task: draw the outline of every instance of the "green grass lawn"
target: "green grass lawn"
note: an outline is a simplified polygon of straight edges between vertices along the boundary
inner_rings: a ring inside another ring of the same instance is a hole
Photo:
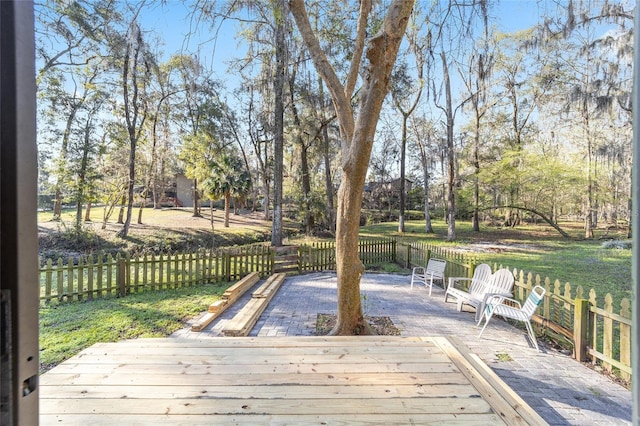
[[[411,242],[425,242],[430,244],[464,251],[477,255],[482,262],[494,263],[539,275],[543,280],[546,276],[553,282],[558,279],[561,284],[570,283],[573,289],[579,285],[587,292],[593,288],[598,296],[598,306],[602,305],[606,293],[611,293],[617,305],[622,298],[632,298],[631,257],[631,249],[608,249],[603,247],[605,230],[598,232],[593,240],[580,239],[582,230],[580,224],[573,223],[561,224],[574,238],[568,239],[563,237],[547,225],[525,225],[512,228],[503,228],[482,226],[480,232],[472,232],[470,222],[456,222],[456,242],[446,242],[447,226],[441,219],[433,221],[434,234],[425,234],[424,221],[410,221],[406,224],[405,233],[401,234],[397,232],[397,223],[383,223],[362,227],[361,235],[370,237],[381,236],[394,237]],[[620,234],[610,233],[606,237],[623,238],[624,231],[620,229]]]
[[[216,283],[170,290],[154,291],[129,295],[123,298],[112,298],[81,302],[48,305],[40,307],[40,332],[39,339],[41,372],[46,371],[61,362],[73,356],[85,348],[97,342],[110,342],[141,337],[165,337],[182,328],[186,320],[206,310],[211,303],[219,299],[230,283]]]

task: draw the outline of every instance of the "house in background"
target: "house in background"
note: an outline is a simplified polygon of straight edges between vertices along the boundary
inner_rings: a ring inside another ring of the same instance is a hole
[[[178,173],[175,177],[175,181],[176,185],[175,190],[175,207],[193,207],[194,202],[193,198],[193,180],[188,178],[182,173]],[[201,197],[200,200],[200,205],[204,207],[209,205],[209,200]]]
[[[177,207],[193,207],[193,180],[188,178],[183,174],[180,173],[175,175],[176,186],[175,203]]]
[[[400,179],[398,178],[390,181],[382,182],[370,182],[365,184],[364,193],[364,204],[365,208],[382,210],[386,209],[390,210],[399,208],[400,190]],[[405,178],[405,196],[411,191],[414,182]]]

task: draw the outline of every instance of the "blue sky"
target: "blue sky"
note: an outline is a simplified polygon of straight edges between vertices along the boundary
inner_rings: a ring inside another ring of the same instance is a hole
[[[227,73],[227,63],[230,59],[243,57],[247,50],[235,39],[235,35],[239,28],[239,23],[228,19],[213,30],[207,22],[197,22],[190,14],[189,7],[181,1],[175,0],[169,0],[163,4],[159,2],[142,13],[142,22],[143,28],[155,31],[163,41],[164,45],[161,49],[167,57],[184,49],[190,52],[199,52],[201,62],[208,68],[213,70],[217,78],[229,80]],[[490,15],[495,18],[495,23],[500,30],[506,32],[512,32],[528,28],[537,23],[540,14],[544,12],[545,2],[541,6],[537,0],[504,0],[498,2],[490,11]]]

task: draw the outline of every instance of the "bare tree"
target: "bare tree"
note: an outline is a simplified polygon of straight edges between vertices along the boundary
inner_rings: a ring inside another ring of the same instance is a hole
[[[337,324],[331,333],[335,335],[348,335],[370,333],[372,329],[365,320],[362,311],[360,299],[360,279],[365,269],[358,255],[359,220],[365,180],[376,126],[384,99],[388,91],[390,77],[396,58],[413,6],[413,1],[399,0],[392,1],[377,34],[367,41],[366,58],[368,62],[362,76],[363,86],[359,92],[359,107],[357,116],[351,103],[351,96],[355,88],[365,45],[366,26],[371,9],[371,1],[363,0],[361,4],[351,65],[345,84],[341,83],[321,46],[310,24],[303,0],[290,0],[289,5],[303,39],[308,48],[317,70],[327,85],[333,101],[340,127],[342,142],[342,179],[338,193],[337,230],[336,235],[336,259],[338,282],[338,313]]]
[[[417,81],[413,82],[409,75],[406,63],[401,64],[394,73],[394,79],[391,92],[394,104],[402,116],[402,134],[400,154],[400,198],[398,230],[401,233],[405,231],[405,211],[406,197],[405,190],[406,171],[407,129],[408,120],[414,112],[420,101],[424,85],[423,75],[424,76],[425,55],[430,47],[431,36],[430,33],[422,33],[423,28],[421,16],[414,16],[414,23],[408,31],[407,36],[409,43],[409,52],[414,56]],[[415,96],[411,102],[407,100],[408,94],[415,91]]]
[[[124,51],[121,72],[121,83],[123,91],[124,113],[129,142],[129,179],[127,193],[127,208],[126,219],[119,236],[126,237],[131,223],[134,197],[136,151],[138,142],[142,134],[148,113],[145,92],[146,85],[151,76],[152,62],[140,28],[134,16],[128,29],[124,43]]]

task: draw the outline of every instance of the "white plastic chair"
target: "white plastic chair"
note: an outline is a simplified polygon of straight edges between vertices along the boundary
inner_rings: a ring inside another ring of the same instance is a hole
[[[443,289],[445,286],[445,276],[446,260],[441,259],[431,258],[429,260],[426,268],[422,267],[414,267],[412,272],[411,289],[413,288],[414,283],[421,283],[428,287],[429,287],[429,296],[431,296],[432,286],[434,280],[442,280]]]
[[[474,273],[472,278],[464,277],[450,277],[448,285],[445,292],[444,301],[446,303],[449,297],[453,297],[457,299],[457,310],[461,311],[462,305],[466,300],[475,298],[478,299],[482,299],[484,295],[487,284],[492,275],[492,271],[490,265],[483,263],[476,266]],[[456,286],[456,283],[464,282],[466,281],[470,281],[468,290],[466,291]]]
[[[508,318],[524,322],[526,326],[529,336],[535,347],[539,351],[537,341],[530,321],[536,310],[543,300],[546,290],[537,284],[532,290],[529,296],[523,306],[516,300],[501,296],[493,296],[487,300],[484,311],[478,323],[479,326],[482,321],[482,317],[486,318],[486,322],[479,335],[481,337],[490,320],[494,315],[498,315],[504,318]],[[513,305],[503,303],[508,302]]]

